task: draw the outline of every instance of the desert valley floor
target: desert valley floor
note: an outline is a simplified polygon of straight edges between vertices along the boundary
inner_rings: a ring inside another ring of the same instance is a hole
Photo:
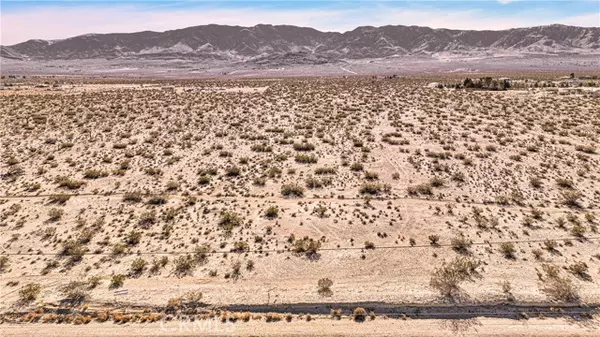
[[[518,75],[536,86],[499,91],[432,88],[428,82],[459,83],[466,77],[453,73],[442,78],[384,77],[150,80],[46,77],[5,80],[12,85],[0,91],[0,140],[2,144],[0,212],[1,328],[9,335],[22,333],[16,323],[44,330],[43,322],[64,321],[97,326],[180,318],[218,317],[220,322],[236,322],[238,334],[256,334],[262,324],[296,324],[298,335],[308,335],[311,324],[337,334],[336,319],[349,322],[338,330],[359,334],[384,325],[410,334],[412,324],[397,318],[419,318],[420,313],[473,320],[480,311],[490,326],[452,325],[447,331],[493,333],[496,320],[531,317],[530,324],[556,324],[538,318],[557,316],[567,331],[591,336],[599,333],[596,311],[600,302],[600,156],[600,99],[596,92],[583,90],[567,94],[544,88],[564,74],[534,73]],[[356,331],[349,319],[366,320]],[[273,335],[290,333],[281,327],[270,331]],[[489,305],[506,305],[508,309],[498,309]]]

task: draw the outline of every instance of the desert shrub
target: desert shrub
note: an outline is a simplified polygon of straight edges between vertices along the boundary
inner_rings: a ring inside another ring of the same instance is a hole
[[[53,222],[61,219],[64,213],[65,212],[61,209],[53,208],[48,211],[49,220],[48,218],[48,220]]]
[[[319,179],[314,177],[308,177],[305,181],[306,187],[310,189],[321,188],[322,188],[324,184],[323,184],[322,180]]]
[[[590,154],[592,154],[596,152],[596,150],[595,146],[591,145],[576,145],[575,148],[578,151]]]
[[[189,255],[182,255],[173,260],[174,268],[174,274],[179,277],[190,275],[193,273],[196,267],[196,260],[192,256],[188,254]]]
[[[534,188],[538,188],[542,187],[542,180],[540,178],[536,177],[532,177],[531,179],[530,177],[530,185]]]
[[[470,248],[472,244],[472,242],[462,235],[459,235],[451,239],[451,245],[454,250],[459,253],[464,254],[468,254]]]
[[[358,307],[353,310],[353,317],[354,321],[358,322],[362,322],[366,320],[367,313],[365,309],[361,307]]]
[[[219,227],[228,232],[232,231],[235,227],[237,227],[241,225],[243,221],[241,217],[237,214],[233,212],[229,211],[225,211],[221,212],[220,217],[218,223]]]
[[[330,315],[331,315],[333,319],[338,320],[340,320],[342,315],[342,310],[340,309],[331,309],[330,311]]]
[[[149,175],[150,176],[159,176],[163,174],[162,169],[158,168],[149,167],[144,170],[145,174]]]
[[[586,228],[582,225],[579,223],[575,223],[577,224],[573,225],[570,231],[572,235],[579,238],[583,238],[584,237],[586,232]]]
[[[56,184],[57,182],[59,188],[66,188],[72,190],[78,189],[86,183],[81,181],[76,180],[66,177],[61,176],[56,178]]]
[[[196,260],[198,264],[202,265],[206,263],[208,259],[208,255],[210,252],[210,245],[206,244],[201,244],[203,245],[196,246],[194,249],[194,257]]]
[[[364,248],[367,249],[371,249],[371,250],[375,249],[375,244],[373,242],[369,241],[365,241],[364,244]]]
[[[258,186],[265,186],[267,181],[268,180],[264,177],[258,177],[253,180],[253,185]]]
[[[64,205],[69,200],[71,196],[66,194],[54,194],[56,195],[51,195],[49,198],[49,203],[54,204]]]
[[[315,148],[316,147],[312,144],[308,143],[294,143],[293,146],[294,150],[299,151],[313,151]]]
[[[41,285],[36,283],[28,283],[20,289],[18,293],[20,302],[25,303],[29,303],[34,301],[37,299],[41,292]]]
[[[154,224],[156,223],[157,219],[156,212],[154,211],[149,211],[141,214],[138,223],[139,226],[145,229],[149,228]]]
[[[589,278],[588,271],[588,267],[586,263],[582,261],[579,261],[569,265],[567,269],[573,274],[582,278],[582,279],[586,279]]]
[[[113,274],[111,277],[109,287],[109,289],[114,289],[121,288],[123,285],[126,278],[126,276],[122,274]]]
[[[334,174],[336,173],[336,169],[331,167],[321,167],[315,169],[315,174],[319,175]]]
[[[514,259],[515,257],[516,250],[513,243],[509,242],[505,242],[500,245],[500,250],[504,257],[508,259]]]
[[[573,181],[567,178],[557,178],[556,181],[557,185],[562,188],[570,189],[574,187],[574,185]]]
[[[319,250],[321,246],[321,242],[305,236],[305,237],[301,239],[297,239],[293,242],[292,247],[293,251],[300,254],[305,254],[308,258],[316,257]]]
[[[163,205],[167,203],[168,199],[166,195],[154,195],[148,199],[147,204],[152,205]]]
[[[76,263],[81,261],[86,251],[85,247],[80,243],[74,240],[68,240],[63,243],[60,252],[59,252],[61,256],[65,256],[69,258],[69,263]]]
[[[443,187],[445,184],[445,180],[442,178],[438,177],[434,177],[430,179],[429,184],[430,186],[435,187]],[[424,193],[422,194],[426,194],[428,193]]]
[[[318,293],[323,296],[331,296],[332,292],[330,288],[333,284],[333,281],[328,278],[322,278],[318,280]]]
[[[350,169],[353,171],[362,171],[363,169],[363,165],[360,163],[358,162],[356,162],[350,165]]]
[[[544,244],[544,248],[548,250],[549,251],[555,251],[558,246],[558,243],[554,240],[550,239],[546,239],[543,244]]]
[[[567,191],[562,191],[561,194],[563,200],[562,201],[565,205],[573,207],[579,207],[579,200],[582,196],[582,193],[576,190],[565,190]]]
[[[132,263],[129,270],[130,271],[130,275],[136,277],[142,274],[146,268],[147,264],[149,263],[142,258],[136,258]]]
[[[364,183],[359,189],[359,193],[362,194],[376,195],[380,193],[384,190],[384,188],[381,184],[375,183]]]
[[[134,246],[138,244],[141,240],[142,232],[133,230],[127,234],[124,240],[125,242],[128,246]]]
[[[455,181],[460,183],[465,182],[466,178],[465,174],[462,172],[458,171],[453,174],[451,178],[452,181]]]
[[[272,206],[268,207],[264,214],[265,214],[265,217],[271,219],[277,218],[279,213],[279,208],[276,206]]]
[[[228,177],[235,177],[240,176],[241,172],[241,170],[239,167],[235,166],[229,166],[231,167],[227,167],[225,171],[225,175]]]
[[[367,180],[378,180],[379,178],[378,173],[374,172],[366,171],[364,173],[364,178]]]
[[[180,185],[178,182],[174,181],[169,181],[166,186],[166,190],[169,191],[175,191],[179,189]]]
[[[265,321],[268,322],[277,322],[282,320],[282,315],[278,313],[266,313],[265,316]]]
[[[295,160],[297,163],[301,163],[308,164],[317,163],[318,159],[315,155],[301,154],[299,154],[295,156]]]
[[[6,271],[10,265],[10,260],[8,256],[0,256],[0,273],[2,273],[6,272]]]
[[[129,202],[134,203],[140,202],[143,200],[143,196],[141,192],[137,191],[132,191],[134,192],[126,192],[123,197],[123,201],[125,202]]]
[[[426,195],[432,195],[433,193],[432,189],[430,184],[420,184],[416,185],[412,185],[407,187],[407,193],[410,195],[417,195],[421,194]]]
[[[281,187],[281,193],[283,196],[290,197],[302,197],[304,194],[304,189],[303,187],[296,184],[286,184]]]
[[[207,185],[209,184],[211,179],[210,176],[205,175],[198,177],[198,184],[201,185]]]
[[[251,150],[255,152],[272,152],[272,147],[267,145],[266,143],[262,143],[260,144],[255,144],[251,146]]]
[[[562,302],[578,302],[579,300],[578,289],[569,278],[560,276],[560,269],[554,266],[548,265],[542,265],[543,268],[546,274],[546,277],[543,282],[541,289],[547,296],[554,300]]]
[[[89,292],[92,288],[90,282],[82,281],[71,281],[58,289],[61,295],[67,298],[73,302],[73,303],[78,304],[85,301],[89,296]]]
[[[109,174],[109,172],[103,170],[95,169],[89,169],[91,170],[86,170],[84,173],[84,178],[87,179],[96,179],[104,177],[107,177]]]
[[[247,242],[243,241],[237,241],[234,243],[234,247],[230,250],[232,251],[230,252],[241,253],[245,252],[249,250],[249,246]]]
[[[163,268],[167,265],[168,261],[168,257],[164,256],[159,259],[155,258],[153,258],[149,272],[151,273],[149,274],[155,274],[159,272],[161,268]]]
[[[440,236],[436,234],[431,234],[433,235],[429,235],[428,238],[432,246],[436,246],[440,244],[439,243]]]
[[[462,257],[459,257],[448,263],[444,262],[441,267],[435,269],[430,280],[430,286],[440,292],[443,296],[452,297],[460,288],[460,284],[470,279],[475,272],[477,267],[479,266],[479,263]]]

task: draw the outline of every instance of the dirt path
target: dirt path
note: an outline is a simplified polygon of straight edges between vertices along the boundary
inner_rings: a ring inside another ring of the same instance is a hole
[[[564,319],[542,319],[538,318],[519,321],[514,320],[481,318],[462,320],[406,320],[378,318],[374,321],[358,323],[346,319],[335,321],[328,318],[318,318],[308,322],[304,320],[295,320],[289,323],[284,321],[273,323],[267,323],[263,321],[251,321],[247,323],[221,323],[217,320],[188,322],[162,322],[147,324],[133,324],[119,325],[111,323],[92,323],[84,325],[30,324],[6,324],[0,325],[2,337],[33,336],[61,337],[72,336],[84,337],[99,336],[194,336],[200,335],[207,336],[300,336],[304,337],[317,336],[400,336],[438,337],[457,336],[477,336],[498,337],[502,336],[521,337],[586,336],[598,336],[600,332],[597,321],[581,322]]]

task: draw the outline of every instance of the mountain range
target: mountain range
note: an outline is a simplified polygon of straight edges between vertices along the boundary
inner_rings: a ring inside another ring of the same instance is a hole
[[[379,27],[363,26],[347,32],[324,32],[311,28],[283,25],[258,25],[251,27],[229,26],[211,24],[161,32],[146,31],[133,33],[89,34],[58,40],[32,40],[9,46],[0,46],[0,57],[23,60],[59,60],[137,58],[160,59],[179,58],[263,62],[284,58],[295,62],[324,63],[341,59],[381,58],[398,56],[429,55],[442,53],[459,54],[496,53],[549,53],[562,54],[566,53],[581,54],[600,53],[600,27],[589,28],[561,25],[553,25],[503,30],[457,30],[412,26],[385,26]]]

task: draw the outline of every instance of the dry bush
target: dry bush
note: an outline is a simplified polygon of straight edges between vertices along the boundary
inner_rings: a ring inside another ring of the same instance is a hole
[[[442,296],[450,297],[454,296],[460,289],[460,284],[470,279],[475,272],[477,267],[478,267],[480,263],[463,257],[459,257],[448,263],[444,262],[442,266],[434,270],[430,280],[430,286],[440,292]]]
[[[219,227],[226,231],[226,232],[230,232],[236,227],[241,226],[243,221],[241,217],[237,214],[233,212],[229,211],[225,211],[221,212],[220,217],[218,223]]]
[[[305,237],[301,239],[297,239],[293,242],[292,247],[293,251],[300,254],[304,254],[310,258],[316,257],[319,250],[321,246],[321,242],[305,236]]]
[[[318,280],[318,293],[322,296],[331,296],[333,293],[331,289],[330,289],[333,284],[333,281],[328,278],[322,278]]]
[[[181,255],[173,260],[174,268],[173,272],[176,276],[180,277],[185,276],[192,275],[196,267],[196,260],[190,255]]]
[[[29,283],[24,286],[18,291],[20,303],[21,302],[25,304],[35,301],[37,299],[41,292],[41,285],[37,283]]]
[[[126,278],[126,276],[122,274],[116,274],[112,275],[110,280],[109,289],[114,289],[121,288],[123,285]]]
[[[366,319],[367,313],[365,309],[361,307],[358,307],[353,310],[353,320],[357,322],[364,322]]]
[[[303,187],[296,184],[286,184],[281,187],[281,193],[283,196],[290,197],[302,197],[304,194],[304,189]]]

